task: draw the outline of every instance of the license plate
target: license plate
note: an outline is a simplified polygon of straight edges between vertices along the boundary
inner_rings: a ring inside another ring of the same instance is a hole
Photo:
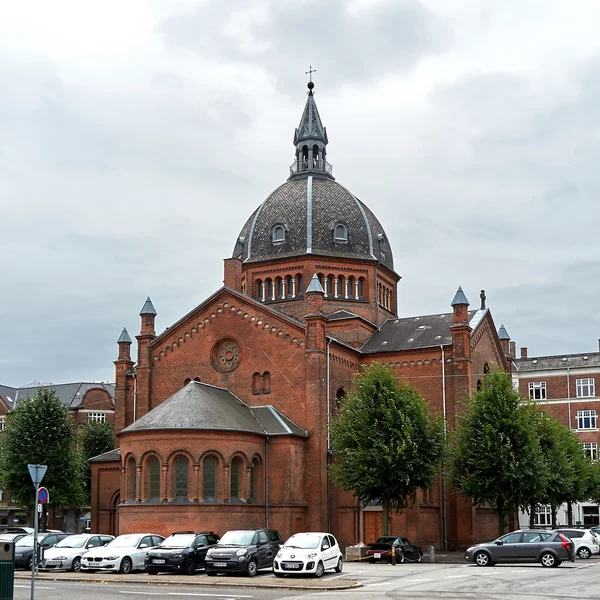
[[[46,561],[46,566],[58,566],[62,565],[62,562],[60,561]]]
[[[213,566],[216,567],[226,567],[228,566],[227,563],[219,562],[213,563]]]
[[[298,569],[302,566],[298,564],[284,563],[283,562],[283,566],[286,568],[293,569]]]
[[[165,559],[152,559],[152,563],[155,564],[163,564],[165,563]]]
[[[92,562],[87,564],[89,565],[87,566],[92,567],[100,567],[101,565],[101,563],[97,562]]]
[[[381,558],[381,553],[376,553],[375,552],[374,557],[377,559]]]

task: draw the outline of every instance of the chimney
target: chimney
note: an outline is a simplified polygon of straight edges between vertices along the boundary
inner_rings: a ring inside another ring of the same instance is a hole
[[[516,358],[516,343],[517,342],[511,341],[509,345],[510,351],[509,355],[514,358]]]
[[[524,358],[528,358],[528,352],[527,347],[522,347],[520,351],[521,352],[521,356],[519,356],[523,359]]]

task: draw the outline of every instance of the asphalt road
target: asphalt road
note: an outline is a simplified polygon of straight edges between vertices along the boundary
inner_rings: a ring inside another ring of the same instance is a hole
[[[428,600],[561,600],[568,597],[583,600],[597,600],[600,596],[600,558],[595,557],[587,561],[579,560],[573,564],[564,564],[557,568],[549,569],[536,565],[501,565],[485,568],[467,564],[422,564],[391,566],[346,563],[344,575],[350,579],[361,582],[363,586],[353,590],[317,592],[297,589],[291,590],[273,588],[237,587],[222,587],[211,585],[170,586],[127,583],[123,584],[85,583],[45,580],[37,583],[36,600],[105,600],[109,599],[138,600],[158,598],[188,600],[195,598],[210,600],[277,600],[281,599],[342,600],[353,599],[376,600],[404,600],[408,598]],[[15,600],[29,599],[28,581],[16,580]],[[199,582],[207,583],[205,576],[198,574]],[[259,579],[272,578],[272,574],[262,574]],[[276,583],[285,585],[285,579]]]

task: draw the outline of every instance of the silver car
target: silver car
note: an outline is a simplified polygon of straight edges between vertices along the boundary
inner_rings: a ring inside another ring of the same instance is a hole
[[[491,542],[478,544],[468,548],[465,554],[465,559],[480,566],[492,566],[496,563],[511,563],[538,562],[545,567],[557,567],[564,561],[575,562],[575,554],[574,543],[563,534],[551,531],[539,530],[519,530],[502,536]]]
[[[39,570],[71,570],[77,572],[81,571],[81,558],[89,549],[102,547],[114,539],[114,536],[93,534],[77,534],[66,537],[55,546],[44,553],[44,559]]]

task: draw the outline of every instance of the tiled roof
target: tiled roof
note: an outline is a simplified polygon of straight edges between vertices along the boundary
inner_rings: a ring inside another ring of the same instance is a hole
[[[365,353],[402,351],[452,344],[452,337],[450,328],[453,324],[453,313],[438,314],[387,320],[378,331],[373,334],[361,347],[361,351]],[[477,311],[469,311],[469,319],[473,318]]]
[[[110,462],[120,460],[120,448],[116,448],[112,450],[91,458],[87,462]]]
[[[591,353],[584,353],[522,358],[515,360],[518,373],[552,370],[559,370],[579,368],[600,368],[600,352],[593,352]]]
[[[192,381],[183,388],[145,415],[123,430],[121,434],[137,431],[150,430],[191,429],[227,431],[239,431],[253,433],[263,436],[270,435],[296,435],[307,436],[306,432],[273,407],[250,407],[243,402],[228,390],[203,383]]]
[[[115,388],[114,384],[103,383],[75,382],[76,383],[56,384],[47,384],[47,386],[53,389],[57,395],[66,406],[71,409],[75,409],[80,407],[84,396],[89,390],[96,389],[103,389],[108,392],[114,404],[114,396]],[[33,397],[37,392],[40,386],[45,384],[37,384],[18,388],[15,401],[17,402],[28,397]]]
[[[14,401],[17,393],[17,389],[7,386],[0,385],[0,396],[5,400],[11,410],[14,406]]]

